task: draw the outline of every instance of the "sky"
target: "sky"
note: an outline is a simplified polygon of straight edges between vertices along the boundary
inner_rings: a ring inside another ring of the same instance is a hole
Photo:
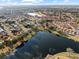
[[[79,0],[0,0],[0,5],[79,5]]]

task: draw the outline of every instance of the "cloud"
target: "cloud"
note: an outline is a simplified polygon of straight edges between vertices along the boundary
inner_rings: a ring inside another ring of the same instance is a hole
[[[35,2],[37,0],[22,0],[22,2]]]
[[[1,0],[4,2],[6,0]]]
[[[22,0],[22,2],[40,2],[44,0],[42,0]]]
[[[40,5],[42,1],[43,2],[45,0],[21,0],[20,6],[21,5]]]
[[[34,5],[36,4],[30,3],[21,3],[18,5]]]
[[[69,0],[64,0],[64,4],[65,3],[69,2]]]
[[[75,5],[78,4],[78,1],[77,0],[74,0],[72,1],[72,0],[62,0],[60,1],[60,0],[0,0],[0,5],[69,5],[69,4]],[[75,1],[77,1],[76,3]],[[1,1],[2,1],[2,2]],[[73,1],[74,1],[74,2]]]
[[[4,2],[6,1],[9,2],[12,0],[0,0]]]
[[[17,2],[11,3],[13,2],[7,2],[4,4],[5,3],[0,3],[0,6],[7,6],[18,5],[18,3]]]

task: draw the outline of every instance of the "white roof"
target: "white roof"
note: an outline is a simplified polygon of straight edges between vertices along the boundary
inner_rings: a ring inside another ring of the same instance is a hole
[[[1,44],[5,41],[2,40],[0,40],[0,44]]]
[[[37,16],[42,17],[42,15],[35,13],[27,13],[28,15],[33,16]]]
[[[4,31],[0,26],[0,32]]]

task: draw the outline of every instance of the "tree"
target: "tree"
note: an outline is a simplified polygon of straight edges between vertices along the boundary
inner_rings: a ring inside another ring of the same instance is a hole
[[[68,56],[70,57],[74,51],[72,50],[74,49],[68,48],[67,47],[67,51],[69,55]]]

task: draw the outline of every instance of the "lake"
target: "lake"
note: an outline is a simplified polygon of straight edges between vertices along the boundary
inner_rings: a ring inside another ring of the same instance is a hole
[[[12,54],[5,58],[6,59],[33,59],[35,56],[36,58],[34,59],[37,59],[38,56],[39,58],[40,59],[44,59],[44,57],[48,54],[56,54],[57,53],[66,51],[67,48],[72,48],[75,52],[79,53],[79,43],[74,41],[67,38],[62,37],[58,36],[55,35],[46,31],[42,32],[41,31],[39,32],[31,39],[24,43],[22,44],[24,45],[22,45],[15,49],[17,50]]]

